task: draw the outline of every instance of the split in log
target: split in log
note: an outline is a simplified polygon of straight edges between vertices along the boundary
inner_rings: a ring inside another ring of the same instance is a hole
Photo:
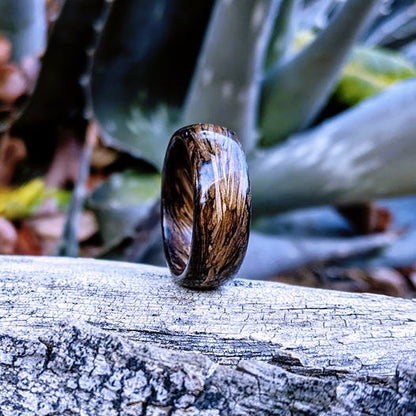
[[[30,414],[30,407],[35,414],[128,414],[163,415],[272,415],[297,414],[360,415],[414,415],[416,408],[416,302],[377,295],[355,294],[297,287],[277,283],[236,280],[216,291],[196,292],[175,286],[165,268],[88,259],[0,257],[0,268],[0,408],[4,415]]]

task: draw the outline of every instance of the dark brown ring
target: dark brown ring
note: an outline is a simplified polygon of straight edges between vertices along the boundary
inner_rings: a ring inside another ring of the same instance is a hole
[[[247,165],[244,153],[235,133],[226,128],[210,124],[196,124],[179,129],[174,133],[167,148],[162,175],[162,196],[161,200],[162,232],[165,255],[172,274],[176,282],[183,286],[196,289],[205,289],[216,288],[236,274],[244,257],[248,242],[251,211],[251,196]]]

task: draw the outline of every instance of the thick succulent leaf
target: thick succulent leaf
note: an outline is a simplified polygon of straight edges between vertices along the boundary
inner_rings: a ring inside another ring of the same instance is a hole
[[[283,144],[259,153],[249,161],[253,198],[253,213],[258,216],[300,207],[362,202],[389,196],[414,193],[416,188],[416,77],[395,84],[384,92],[366,100],[311,130],[293,137]]]
[[[163,246],[160,227],[160,202],[158,199],[151,208],[134,224],[132,224],[132,230],[115,244],[113,242],[105,247],[98,255],[99,258],[140,263],[147,263],[162,266],[166,266],[166,262],[163,250]]]
[[[94,212],[100,227],[100,231],[104,242],[104,246],[106,250],[112,248],[123,239],[133,235],[137,224],[144,218],[148,216],[152,208],[158,199],[160,194],[160,176],[156,174],[140,174],[133,171],[124,171],[126,172],[113,174],[106,182],[101,185],[92,193],[88,199],[88,205]]]
[[[298,9],[300,9],[300,0],[282,0],[279,9],[278,15],[273,28],[273,31],[269,45],[266,60],[265,67],[268,68],[278,60],[284,60],[288,52],[293,41],[296,29],[296,18],[298,15]]]
[[[50,142],[55,140],[56,133],[51,139],[47,133],[54,130],[58,123],[64,123],[70,120],[73,127],[75,120],[84,118],[84,114],[86,101],[84,87],[79,83],[89,64],[88,50],[95,42],[95,31],[93,24],[98,21],[104,12],[107,4],[106,0],[69,0],[64,3],[59,16],[53,27],[49,40],[47,49],[42,61],[42,68],[33,94],[21,117],[14,126],[15,133],[28,139],[29,153],[38,154],[50,151],[55,146]],[[40,3],[44,2],[40,0],[34,0]]]
[[[416,76],[416,68],[398,53],[384,49],[363,47],[355,47],[351,57],[344,69],[340,81],[336,87],[335,94],[338,100],[348,105],[354,105],[363,99],[367,98],[382,91],[387,88],[396,81]]]
[[[325,28],[328,24],[330,16],[335,13],[340,4],[340,0],[307,0],[303,2],[304,4],[302,9],[298,13],[299,28],[303,30],[313,30],[317,29],[320,30]]]
[[[333,16],[346,0],[303,0],[303,6],[299,11],[297,19],[299,23],[298,26],[301,30],[322,30],[327,26]],[[360,35],[360,39],[365,39],[374,29],[378,24],[389,16],[394,9],[394,11],[404,3],[409,3],[414,1],[412,0],[379,0],[377,5],[372,10],[369,18],[365,26]]]
[[[327,206],[317,207],[300,209],[282,213],[271,217],[260,218],[252,224],[257,231],[267,234],[292,237],[299,237],[303,238],[308,237],[351,237],[354,233],[351,227],[345,218],[338,213],[333,207]]]
[[[320,238],[282,237],[274,236],[253,232],[251,235],[246,255],[244,261],[238,274],[239,278],[248,278],[253,279],[253,275],[258,279],[266,279],[283,272],[289,271],[306,265],[310,263],[350,257],[351,256],[371,251],[385,247],[393,243],[398,236],[393,233],[387,233],[368,236],[348,238]]]
[[[416,40],[414,40],[414,41],[407,44],[400,49],[400,51],[403,55],[407,59],[411,62],[416,66]]]
[[[146,0],[124,0],[114,2],[105,26],[94,60],[91,87],[93,110],[102,128],[106,144],[146,159],[158,167],[162,164],[165,146],[174,130],[179,107],[182,103],[190,81],[212,5],[212,0],[197,2],[190,0],[156,0],[150,2]]]
[[[414,0],[393,0],[387,9],[378,19],[376,19],[367,32],[364,37],[365,43],[372,46],[376,45],[380,45],[397,48],[415,39],[416,33],[416,5]]]
[[[307,126],[314,118],[326,102],[330,95],[337,81],[343,66],[356,39],[368,16],[377,0],[349,0],[340,11],[310,45],[303,50],[292,59],[282,65],[278,63],[268,72],[262,90],[262,99],[259,120],[263,145],[270,145],[282,140],[292,133]]]
[[[47,27],[46,16],[45,2],[37,0],[2,0],[0,3],[0,33],[3,33],[11,42],[13,47],[12,52],[12,61],[20,64],[27,58],[39,58],[43,53],[46,46]]]
[[[256,118],[258,103],[260,83],[267,47],[280,0],[242,0],[236,1],[218,0],[210,23],[189,93],[186,100],[183,119],[185,124],[200,122],[208,122],[226,126],[237,132],[247,153],[254,148],[257,137],[256,130]]]

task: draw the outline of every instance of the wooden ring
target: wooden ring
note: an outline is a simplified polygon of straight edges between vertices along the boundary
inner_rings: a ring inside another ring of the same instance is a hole
[[[174,133],[167,148],[162,175],[162,191],[161,206],[163,242],[166,259],[174,279],[180,285],[195,289],[205,289],[216,288],[236,274],[244,257],[248,242],[251,211],[251,196],[247,165],[244,153],[235,133],[226,128],[210,124],[195,124],[180,129]]]

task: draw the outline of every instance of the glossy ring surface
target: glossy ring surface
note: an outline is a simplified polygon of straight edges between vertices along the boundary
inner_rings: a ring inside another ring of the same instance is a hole
[[[168,265],[175,281],[182,286],[197,289],[205,289],[216,288],[236,274],[244,257],[248,242],[251,211],[251,196],[247,165],[244,153],[235,133],[226,128],[210,124],[195,124],[180,129],[174,133],[167,148],[162,175],[162,190],[161,207],[163,244]]]

